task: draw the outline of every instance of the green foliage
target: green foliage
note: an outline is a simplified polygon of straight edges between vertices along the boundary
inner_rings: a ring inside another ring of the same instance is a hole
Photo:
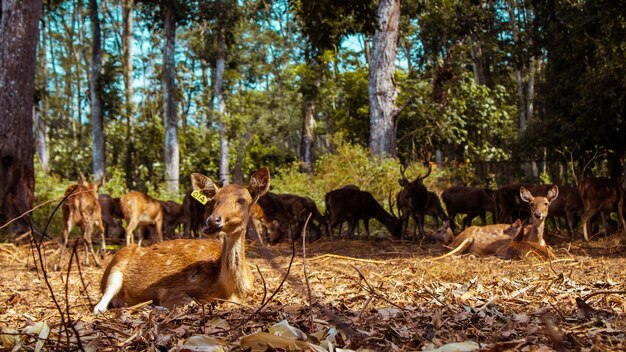
[[[270,191],[280,193],[291,193],[311,197],[316,203],[320,209],[325,209],[324,197],[327,192],[348,184],[353,184],[366,191],[370,192],[385,208],[389,209],[389,195],[395,203],[395,194],[402,188],[397,181],[401,178],[400,169],[400,162],[396,159],[385,159],[380,163],[370,160],[369,151],[361,146],[344,141],[342,136],[338,135],[334,139],[336,144],[335,153],[325,155],[319,158],[315,166],[314,173],[310,175],[299,173],[297,162],[288,166],[280,168],[273,173]],[[426,170],[424,166],[412,163],[404,173],[410,178],[425,174]],[[431,191],[437,183],[440,171],[434,170],[424,182]]]

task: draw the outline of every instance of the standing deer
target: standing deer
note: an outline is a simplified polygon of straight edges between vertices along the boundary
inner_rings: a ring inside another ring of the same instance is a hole
[[[200,237],[201,232],[201,228],[203,224],[203,219],[205,219],[213,212],[213,203],[210,199],[206,204],[203,204],[191,196],[192,190],[188,190],[185,194],[183,201],[183,224],[185,237],[191,238],[194,237]]]
[[[515,221],[512,225],[502,224],[487,225],[482,227],[476,226],[469,227],[456,237],[453,243],[453,250],[446,254],[434,259],[440,259],[452,255],[464,253],[470,253],[481,256],[496,255],[510,259],[517,259],[525,256],[531,252],[545,258],[551,257],[550,252],[547,248],[543,236],[545,220],[548,215],[550,203],[559,196],[558,186],[554,185],[548,191],[546,196],[535,196],[524,186],[519,187],[520,198],[530,205],[532,223],[524,229],[520,220]]]
[[[126,245],[134,243],[133,231],[139,226],[138,239],[138,245],[141,246],[144,230],[146,226],[153,225],[156,227],[157,242],[163,241],[163,233],[162,229],[163,223],[163,210],[160,202],[149,196],[141,192],[135,191],[131,191],[120,198],[121,207],[127,225],[126,230]]]
[[[302,229],[309,214],[311,214],[311,220],[309,221],[308,228],[309,237],[314,241],[323,232],[320,227],[325,228],[325,219],[319,211],[315,203],[311,198],[290,194],[278,194],[269,192],[259,199],[258,204],[263,212],[255,211],[254,214],[262,214],[262,216],[257,218],[267,229],[274,229],[277,231],[270,231],[270,244],[276,243],[283,237],[285,232],[292,233],[296,237],[300,234]],[[274,221],[278,222],[277,226],[272,225]]]
[[[341,224],[346,221],[350,224],[347,236],[351,237],[357,225],[359,220],[363,220],[367,235],[369,236],[369,220],[373,218],[381,222],[394,237],[398,236],[400,231],[401,225],[397,217],[387,212],[376,200],[369,192],[346,188],[340,188],[329,192],[325,195],[326,211],[326,216],[328,231],[331,238],[333,237],[333,230],[338,224],[341,232]]]
[[[97,193],[100,183],[88,183],[81,174],[78,183],[69,185],[64,194],[66,198],[62,204],[63,221],[62,240],[59,259],[56,269],[60,271],[63,260],[64,253],[72,227],[76,225],[80,227],[84,241],[85,251],[85,264],[89,265],[89,253],[93,257],[94,261],[99,268],[100,262],[93,249],[92,240],[92,233],[94,225],[100,231],[101,237],[101,247],[103,251],[106,247],[105,238],[105,231],[101,215],[101,209]]]
[[[619,224],[626,228],[626,223],[624,222],[623,207],[623,191],[619,183],[608,178],[603,177],[585,178],[579,183],[578,188],[584,209],[582,216],[583,229],[583,233],[585,241],[589,241],[588,229],[591,218],[598,213],[600,213],[605,231],[607,227],[606,214],[614,211],[617,212]]]
[[[490,212],[495,215],[495,205],[492,195],[488,190],[479,188],[463,186],[456,186],[446,189],[442,194],[442,199],[448,212],[450,219],[450,227],[454,233],[456,226],[455,219],[457,214],[466,214],[462,221],[462,229],[467,228],[476,216],[480,216],[483,225],[487,225],[486,218],[486,213]]]
[[[125,231],[118,219],[123,219],[123,214],[121,210],[120,198],[114,198],[107,194],[99,194],[98,199],[101,209],[101,216],[105,230],[106,237],[117,239],[123,237]]]
[[[409,217],[412,217],[419,228],[419,234],[424,237],[423,216],[427,210],[429,195],[427,190],[422,180],[429,176],[432,170],[432,166],[428,162],[428,168],[426,174],[417,176],[413,181],[409,181],[405,175],[406,167],[400,167],[402,178],[398,180],[402,190],[396,194],[396,202],[399,210],[401,226],[401,236],[408,228]]]
[[[558,186],[559,190],[559,197],[550,203],[549,214],[555,223],[555,227],[558,227],[556,217],[565,218],[567,223],[570,236],[570,238],[573,238],[575,231],[577,219],[583,212],[584,208],[579,193],[578,188],[573,186],[562,185]]]
[[[208,177],[195,173],[191,175],[193,188],[214,200],[214,210],[206,220],[206,226],[202,231],[207,235],[221,238],[199,239],[180,239],[157,243],[145,248],[134,245],[126,246],[114,256],[103,274],[101,284],[102,298],[94,308],[94,314],[104,312],[109,306],[116,307],[136,304],[150,300],[155,304],[170,308],[182,306],[196,300],[206,301],[214,298],[237,301],[243,299],[252,287],[253,278],[247,263],[245,251],[245,237],[251,207],[269,188],[269,169],[261,168],[251,178],[247,188],[234,184],[229,184],[220,188]]]

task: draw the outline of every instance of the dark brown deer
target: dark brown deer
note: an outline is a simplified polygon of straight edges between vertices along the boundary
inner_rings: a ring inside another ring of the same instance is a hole
[[[467,228],[475,217],[480,216],[483,225],[487,225],[486,216],[487,211],[495,215],[495,204],[492,195],[488,190],[480,188],[461,186],[456,186],[446,189],[442,194],[442,199],[447,209],[450,219],[450,227],[454,233],[456,229],[455,219],[457,214],[466,214],[462,221],[462,229]]]
[[[214,199],[214,211],[206,220],[206,227],[202,230],[206,235],[221,238],[199,239],[180,239],[157,243],[145,248],[134,245],[127,246],[118,252],[112,259],[103,275],[101,283],[102,298],[94,308],[95,315],[105,311],[110,307],[122,307],[126,305],[133,305],[150,300],[155,304],[170,308],[179,307],[195,300],[204,301],[215,299],[241,301],[252,288],[253,278],[246,259],[245,246],[245,238],[250,208],[269,188],[269,172],[267,168],[260,168],[251,178],[247,189],[233,183],[220,188],[206,176],[199,174],[192,174],[192,185],[195,190],[206,192],[207,196]]]
[[[163,210],[160,202],[157,200],[141,192],[135,191],[131,191],[120,198],[121,207],[127,225],[126,230],[126,241],[127,245],[134,243],[133,231],[139,226],[138,237],[138,245],[141,246],[144,231],[147,226],[154,225],[157,239],[157,243],[163,241],[163,233],[162,229],[163,223]]]
[[[508,184],[496,190],[494,196],[497,215],[497,221],[507,223],[512,222],[512,219],[517,218],[524,220],[530,217],[530,213],[527,204],[521,199],[519,190],[521,186],[523,186],[534,194],[541,196],[546,196],[548,191],[553,185],[548,185],[542,184],[538,185],[528,184]]]
[[[558,185],[559,195],[555,200],[550,203],[549,214],[551,218],[555,221],[555,227],[558,227],[556,218],[565,218],[568,226],[569,233],[571,238],[574,236],[576,227],[577,219],[583,213],[584,209],[577,187],[565,185]]]
[[[618,216],[619,224],[626,228],[624,221],[623,208],[623,192],[619,182],[603,177],[584,178],[578,185],[579,194],[583,204],[584,210],[582,215],[583,233],[585,241],[589,241],[589,223],[592,217],[598,213],[600,213],[605,231],[607,227],[606,214],[615,211]]]
[[[341,231],[341,225],[344,221],[349,223],[348,237],[352,236],[359,220],[363,220],[367,235],[369,236],[369,220],[373,218],[381,222],[394,237],[399,236],[401,225],[398,218],[384,210],[384,209],[369,192],[345,188],[341,188],[328,192],[325,196],[327,226],[330,237],[333,238],[333,229],[339,225]]]
[[[98,199],[101,209],[101,215],[105,231],[105,237],[117,239],[123,237],[125,231],[121,223],[121,219],[123,219],[123,214],[121,210],[120,198],[114,198],[106,194],[98,194]]]
[[[93,228],[95,227],[100,231],[101,237],[101,247],[103,251],[106,247],[105,232],[101,215],[101,210],[97,192],[101,183],[88,183],[81,174],[78,183],[69,185],[65,192],[65,199],[62,206],[63,220],[62,241],[60,251],[59,260],[56,269],[60,271],[63,261],[64,253],[72,227],[76,225],[80,227],[84,241],[85,251],[85,264],[89,265],[89,255],[91,254],[96,265],[100,267],[100,261],[93,248],[92,241]]]
[[[189,238],[196,237],[200,237],[201,232],[201,228],[203,225],[203,219],[205,219],[213,212],[213,201],[209,200],[206,204],[202,204],[191,196],[192,190],[188,190],[185,194],[183,201],[183,219],[184,235]]]
[[[176,235],[176,230],[183,222],[184,215],[184,211],[183,206],[175,201],[170,200],[168,201],[160,201],[163,212],[163,231],[164,235],[168,238],[174,238]]]
[[[311,214],[311,219],[308,224],[311,241],[317,239],[322,232],[325,225],[325,219],[319,211],[315,203],[311,198],[290,194],[279,194],[268,192],[258,201],[258,205],[262,208],[262,217],[257,219],[268,229],[272,228],[275,230],[270,232],[270,236],[269,240],[272,244],[276,243],[284,236],[285,232],[292,233],[296,238],[300,234],[302,229],[309,214]],[[279,224],[275,226],[271,223],[275,221]]]
[[[428,163],[427,173],[417,176],[413,181],[409,181],[405,175],[406,167],[401,167],[400,170],[402,178],[398,180],[399,183],[402,187],[401,191],[396,194],[396,201],[399,212],[402,229],[401,230],[401,236],[407,230],[409,219],[409,217],[413,217],[414,221],[419,225],[419,234],[424,237],[423,221],[417,222],[417,214],[425,214],[427,210],[429,197],[428,191],[423,183],[424,179],[429,176],[432,170],[432,166]]]

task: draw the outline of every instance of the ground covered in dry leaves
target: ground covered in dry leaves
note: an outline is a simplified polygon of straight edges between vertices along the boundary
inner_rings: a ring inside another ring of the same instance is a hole
[[[290,268],[291,245],[283,244],[267,249],[251,246],[248,251],[251,264],[255,266],[255,290],[243,306],[230,303],[193,304],[173,312],[146,305],[108,311],[105,315],[93,316],[90,311],[99,298],[99,282],[103,270],[92,266],[77,268],[75,260],[69,273],[47,270],[49,289],[42,271],[35,268],[36,253],[28,246],[0,245],[0,322],[3,349],[82,350],[90,351],[137,350],[180,351],[265,350],[268,345],[278,350],[357,350],[390,351],[430,350],[444,346],[453,350],[589,351],[626,350],[626,240],[623,234],[585,244],[581,242],[554,246],[558,258],[551,263],[533,259],[514,261],[467,256],[431,261],[446,250],[438,244],[422,244],[377,239],[324,241],[307,245],[304,266],[301,243],[297,244],[295,260]],[[43,244],[43,255],[51,268],[58,254],[58,244],[53,241]],[[279,290],[279,284],[290,267],[289,277]],[[305,266],[309,281],[307,286],[303,274]],[[274,337],[268,330],[287,337]],[[268,304],[255,313],[274,293]],[[113,256],[107,253],[105,264]],[[51,288],[57,303],[52,299]]]

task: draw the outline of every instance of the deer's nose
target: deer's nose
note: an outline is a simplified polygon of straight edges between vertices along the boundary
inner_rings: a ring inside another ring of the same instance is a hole
[[[542,219],[543,217],[543,216],[542,212],[538,211],[536,211],[535,210],[534,215],[537,219]]]
[[[219,215],[212,214],[207,218],[206,223],[207,228],[211,230],[218,230],[222,228],[223,226],[223,218]]]

